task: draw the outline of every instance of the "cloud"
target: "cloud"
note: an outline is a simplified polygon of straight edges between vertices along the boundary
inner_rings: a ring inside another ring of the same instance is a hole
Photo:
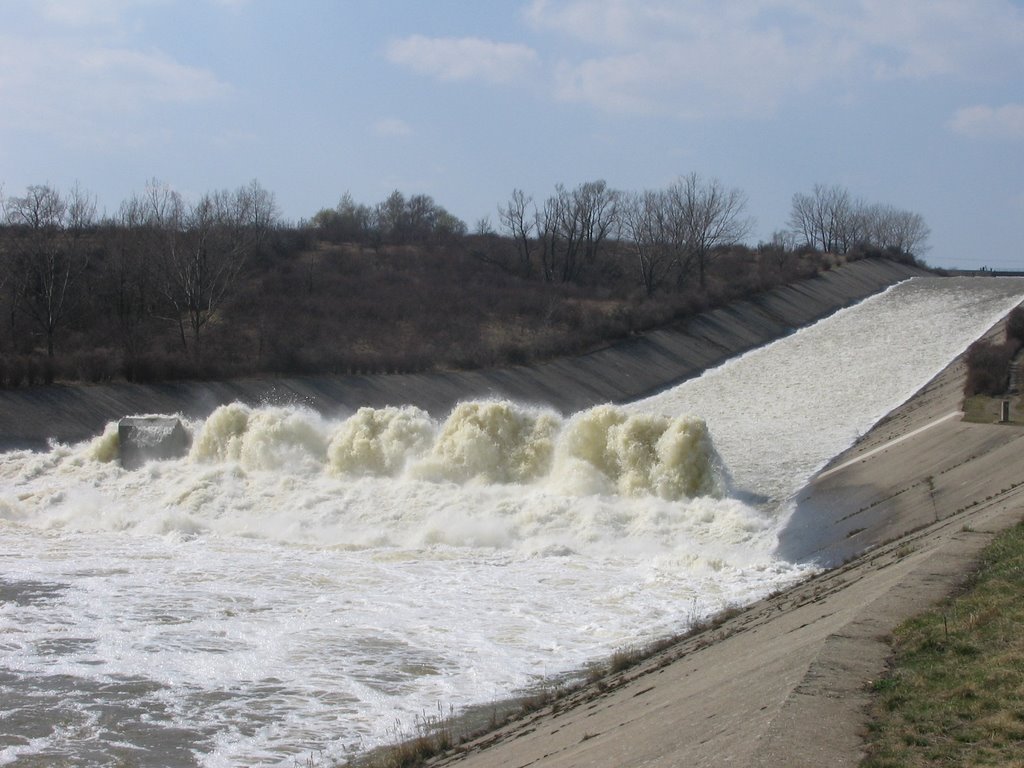
[[[169,5],[171,0],[38,0],[37,7],[38,13],[44,20],[68,27],[117,27],[133,12],[160,5]],[[207,0],[210,4],[236,11],[243,9],[250,4],[251,0]]]
[[[980,105],[963,108],[957,111],[949,123],[950,127],[955,133],[974,138],[1024,139],[1024,104],[1012,103],[996,107]]]
[[[411,136],[413,133],[411,126],[403,120],[396,118],[384,118],[376,122],[373,127],[374,131],[378,136],[387,137],[404,137]]]
[[[828,4],[802,0],[736,0],[727,4],[708,0],[530,0],[523,17],[531,28],[555,39],[554,91],[559,98],[611,111],[672,113],[682,117],[765,114],[813,90],[827,89],[825,96],[839,100],[860,89],[893,80],[943,78],[1012,80],[1024,76],[1024,9],[1009,0],[900,0],[847,0]]]
[[[152,5],[157,0],[42,0],[38,7],[41,16],[48,21],[71,27],[96,26],[110,26],[118,24],[126,13],[134,8]]]
[[[222,96],[231,88],[208,70],[184,64],[159,51],[141,51],[118,47],[80,45],[68,40],[23,40],[0,37],[0,91],[5,97],[40,102],[55,100],[95,104],[98,109],[112,108],[131,110],[156,102],[184,103],[206,101]]]
[[[139,120],[145,121],[154,107],[167,104],[182,105],[207,104],[225,97],[232,88],[208,70],[183,63],[160,51],[142,51],[116,46],[91,45],[71,39],[19,39],[0,35],[0,100],[4,105],[0,118],[0,127],[10,127],[61,136],[77,143],[86,142],[91,131],[101,143],[113,142],[122,131],[126,135],[136,129]]]
[[[474,37],[454,38],[432,38],[419,35],[391,41],[387,46],[386,55],[392,63],[407,67],[418,73],[446,81],[462,81],[479,80],[490,83],[508,83],[518,81],[538,62],[537,53],[531,48],[523,44],[503,43]]]

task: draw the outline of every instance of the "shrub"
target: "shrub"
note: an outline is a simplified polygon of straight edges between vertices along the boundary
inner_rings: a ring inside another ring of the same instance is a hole
[[[1007,339],[1018,343],[1018,345],[1024,344],[1024,309],[1017,307],[1012,310],[1007,317],[1006,328]]]
[[[977,341],[967,351],[967,375],[964,392],[967,397],[979,394],[986,395],[996,395],[1004,392],[1008,383],[1009,365],[1018,345],[1013,343],[995,344],[983,341]]]
[[[66,363],[62,372],[63,376],[93,383],[110,382],[123,368],[119,355],[111,349],[100,348],[93,350],[82,350],[72,354]]]

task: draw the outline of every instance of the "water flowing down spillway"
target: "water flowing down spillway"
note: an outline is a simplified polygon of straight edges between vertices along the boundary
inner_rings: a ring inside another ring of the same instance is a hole
[[[923,384],[1024,296],[1024,281],[916,279],[650,399],[563,416],[532,404],[469,401],[439,419],[407,405],[324,417],[300,407],[223,406],[190,427],[193,445],[187,457],[122,470],[113,428],[84,444],[0,455],[0,760],[0,764],[291,765],[313,753],[326,762],[390,740],[425,715],[495,700],[572,670],[623,646],[655,638],[729,605],[743,604],[806,576],[814,566],[784,562],[772,554],[791,496],[827,461]]]

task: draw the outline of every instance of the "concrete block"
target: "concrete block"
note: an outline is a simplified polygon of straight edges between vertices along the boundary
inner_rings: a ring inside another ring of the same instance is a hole
[[[151,460],[163,460],[183,457],[188,452],[191,442],[191,436],[178,418],[163,416],[134,416],[122,418],[118,424],[119,449],[121,465],[126,469],[134,469]]]

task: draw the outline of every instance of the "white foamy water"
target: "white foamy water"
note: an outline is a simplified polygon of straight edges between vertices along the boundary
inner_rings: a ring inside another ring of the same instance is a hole
[[[82,445],[0,455],[0,754],[0,763],[66,761],[79,765],[292,765],[313,752],[327,761],[388,740],[423,716],[500,698],[625,646],[678,630],[711,611],[750,600],[807,575],[811,566],[783,562],[771,554],[788,499],[823,464],[892,407],[903,401],[1024,295],[1024,280],[915,280],[656,397],[624,407],[601,407],[566,418],[545,410],[508,403],[466,403],[439,421],[414,408],[364,409],[346,418],[326,419],[299,408],[222,407],[196,425],[191,455],[125,472],[117,465],[115,431]]]

